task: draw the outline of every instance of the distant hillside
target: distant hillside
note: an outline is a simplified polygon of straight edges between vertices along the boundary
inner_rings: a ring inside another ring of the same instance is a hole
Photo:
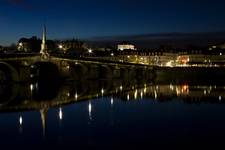
[[[176,48],[184,48],[189,45],[192,45],[200,47],[207,47],[208,45],[220,43],[225,43],[225,32],[211,32],[209,33],[173,33],[153,34],[138,35],[122,36],[116,36],[100,37],[96,37],[88,39],[89,43],[93,45],[94,46],[98,46],[102,47],[107,46],[114,46],[118,43],[124,41],[129,41],[133,43],[139,48],[156,48],[160,46],[161,45],[169,45]]]

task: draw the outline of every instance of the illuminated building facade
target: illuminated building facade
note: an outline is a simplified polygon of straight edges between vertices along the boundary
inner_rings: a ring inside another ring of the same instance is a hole
[[[136,50],[135,46],[132,44],[128,42],[124,42],[120,44],[118,44],[117,49],[118,50],[122,51],[125,50]]]

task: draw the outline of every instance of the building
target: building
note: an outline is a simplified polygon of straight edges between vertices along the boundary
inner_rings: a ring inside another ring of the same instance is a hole
[[[17,50],[21,52],[36,52],[40,51],[41,47],[41,40],[34,36],[30,38],[21,38],[18,42],[17,46]]]
[[[132,44],[128,42],[123,42],[119,44],[118,43],[117,50],[123,51],[124,50],[136,50],[135,46]]]
[[[57,45],[55,41],[50,40],[46,40],[44,44],[46,45],[44,47],[42,40],[34,36],[30,38],[22,38],[18,41],[17,46],[17,50],[20,52],[30,53],[34,52],[35,53],[39,53],[42,48],[43,48],[47,49],[48,47],[48,52],[53,52],[57,49]]]
[[[223,43],[218,46],[222,49],[225,49],[225,43]]]
[[[208,49],[210,50],[214,50],[223,49],[224,51],[225,47],[225,43],[215,43],[217,44],[210,45]]]
[[[84,42],[74,39],[71,40],[59,41],[58,42],[58,48],[66,52],[66,51],[71,50],[84,49],[88,49],[86,44]]]

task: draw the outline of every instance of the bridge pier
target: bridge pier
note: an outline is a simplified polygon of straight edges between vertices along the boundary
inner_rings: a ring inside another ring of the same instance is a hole
[[[128,80],[129,76],[129,69],[127,68],[122,67],[121,69],[120,67],[120,77],[121,79],[125,79]]]
[[[121,76],[121,72],[120,68],[116,67],[114,69],[113,67],[112,73],[113,79],[119,79]]]
[[[133,67],[129,69],[128,76],[129,79],[136,79],[137,75],[137,69],[134,67]]]
[[[30,81],[31,77],[31,66],[21,66],[21,68],[20,66],[18,70],[19,76],[19,81],[22,82]]]

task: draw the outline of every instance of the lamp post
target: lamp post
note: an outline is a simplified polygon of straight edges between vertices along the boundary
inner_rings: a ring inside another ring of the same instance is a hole
[[[63,51],[63,54],[65,54],[65,50],[63,44],[59,44],[58,47],[59,49]]]
[[[63,45],[61,44],[57,47],[59,47],[59,49],[63,49]]]
[[[23,50],[23,43],[21,41],[18,45],[18,50]]]
[[[88,49],[88,53],[90,57],[93,52],[93,50],[92,49]]]

